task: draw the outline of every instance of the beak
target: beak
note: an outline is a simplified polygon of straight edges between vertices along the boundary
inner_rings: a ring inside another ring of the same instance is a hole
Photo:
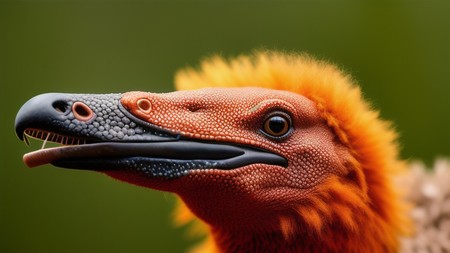
[[[63,144],[61,147],[42,149],[24,155],[24,161],[30,168],[49,163],[59,167],[86,170],[124,170],[144,173],[152,177],[175,178],[186,174],[192,169],[211,169],[230,170],[257,163],[262,163],[287,167],[287,160],[282,156],[256,148],[228,143],[205,142],[200,140],[186,138],[178,134],[138,119],[124,108],[120,102],[121,94],[97,95],[48,93],[34,97],[24,104],[17,114],[15,124],[17,137],[24,141],[25,136]]]

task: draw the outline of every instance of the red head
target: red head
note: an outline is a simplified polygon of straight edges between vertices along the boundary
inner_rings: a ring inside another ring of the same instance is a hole
[[[274,225],[278,226],[280,217],[294,213],[298,214],[300,206],[307,200],[311,192],[317,191],[326,180],[335,177],[345,177],[349,175],[354,179],[355,173],[346,167],[350,155],[348,151],[339,141],[323,119],[312,101],[300,95],[288,92],[257,88],[220,89],[216,88],[160,94],[133,92],[124,94],[121,100],[122,105],[138,118],[185,137],[198,140],[248,146],[269,151],[286,158],[288,162],[287,167],[255,163],[243,167],[226,170],[221,169],[193,170],[188,175],[171,181],[149,180],[145,178],[130,178],[128,174],[122,174],[117,177],[145,186],[178,193],[194,212],[209,223],[223,227],[242,227],[243,222],[252,227]],[[359,182],[355,181],[354,186],[357,187]],[[143,109],[141,103],[146,103]]]
[[[36,165],[50,162],[63,167],[100,170],[115,178],[142,186],[177,193],[195,214],[211,226],[216,244],[221,249],[231,251],[334,252],[395,252],[398,247],[397,237],[404,228],[403,205],[393,186],[392,175],[404,167],[398,159],[394,132],[361,97],[360,92],[351,79],[330,65],[303,56],[261,53],[251,57],[241,57],[229,63],[217,58],[202,64],[202,71],[184,71],[176,77],[178,88],[185,89],[216,87],[163,94],[132,92],[121,95],[83,95],[47,94],[32,99],[19,112],[16,122],[19,137],[23,138],[23,133],[39,138],[62,138],[61,144],[70,140],[86,144],[75,147],[42,150],[26,156],[26,163]],[[98,125],[107,124],[111,123],[109,132]],[[42,109],[39,114],[34,112],[36,105]],[[110,104],[109,112],[103,104]]]

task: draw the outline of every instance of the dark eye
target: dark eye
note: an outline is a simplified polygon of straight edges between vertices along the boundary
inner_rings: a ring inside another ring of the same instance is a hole
[[[265,120],[263,125],[263,129],[262,129],[264,133],[272,137],[276,137],[276,138],[285,136],[290,130],[291,128],[291,121],[289,116],[284,114],[285,113],[275,114],[271,115]]]

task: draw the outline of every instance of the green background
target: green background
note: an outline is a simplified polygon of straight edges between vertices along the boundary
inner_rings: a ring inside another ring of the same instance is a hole
[[[26,100],[37,94],[47,92],[108,93],[136,90],[163,92],[173,91],[173,73],[184,66],[196,65],[203,57],[217,53],[227,56],[233,56],[260,48],[308,52],[320,58],[327,59],[345,68],[361,83],[365,94],[382,112],[382,116],[394,122],[401,135],[402,156],[407,159],[423,159],[430,165],[436,156],[450,156],[450,1],[317,1],[279,2],[259,1],[96,1],[0,1],[0,115],[1,119],[0,218],[0,252],[182,252],[191,242],[184,237],[186,228],[174,228],[169,218],[175,200],[171,195],[120,183],[97,173],[65,170],[47,166],[31,169],[26,168],[21,160],[24,153],[39,148],[38,143],[30,149],[16,139],[13,128],[15,113]]]

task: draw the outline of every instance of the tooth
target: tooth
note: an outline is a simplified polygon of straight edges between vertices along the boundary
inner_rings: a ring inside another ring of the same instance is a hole
[[[24,135],[23,137],[24,141],[29,148],[30,144],[28,137],[26,136],[28,135]]]
[[[56,135],[55,134],[51,134],[52,136],[51,137],[51,141],[54,142],[55,142],[55,139]]]
[[[44,149],[47,142],[48,138],[50,134],[47,134],[46,138],[45,139],[41,148],[42,149]]]

